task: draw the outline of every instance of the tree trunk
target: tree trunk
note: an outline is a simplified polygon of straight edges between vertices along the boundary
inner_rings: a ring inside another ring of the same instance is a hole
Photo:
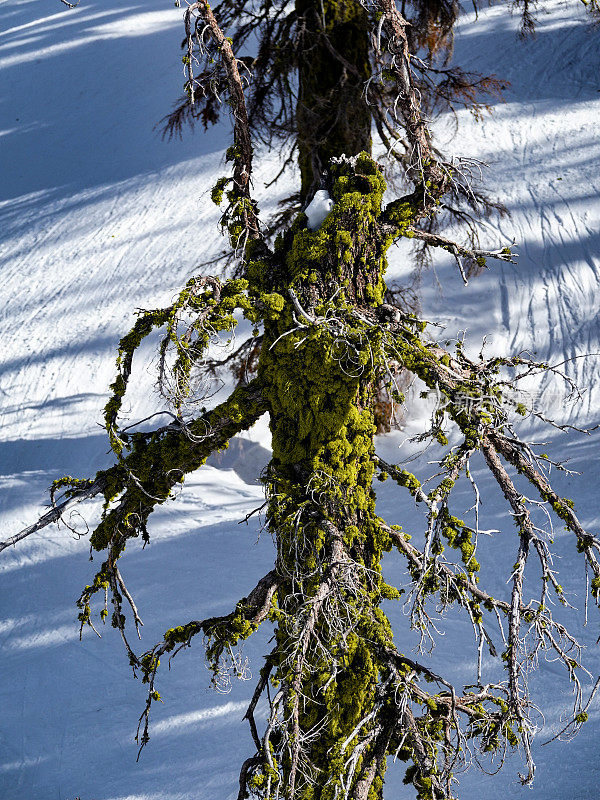
[[[380,558],[391,543],[377,521],[373,489],[374,388],[378,377],[380,333],[346,314],[349,308],[375,307],[382,302],[384,260],[377,221],[385,182],[367,154],[356,159],[356,170],[346,162],[333,166],[331,189],[337,208],[317,232],[308,232],[301,217],[276,252],[279,268],[269,290],[292,295],[296,303],[265,331],[259,377],[270,405],[274,452],[267,479],[269,525],[277,544],[277,570],[283,581],[278,590],[275,677],[282,689],[277,751],[281,754],[282,794],[290,798],[334,798],[340,790],[346,760],[354,754],[353,784],[365,796],[380,797],[386,749],[380,739],[390,736],[371,715],[381,677],[376,649],[392,644],[391,628],[378,603],[393,592],[381,579]],[[363,719],[359,738],[367,743],[358,756],[352,733]],[[327,321],[311,325],[308,320],[327,317]]]
[[[369,24],[366,10],[355,0],[324,0],[320,4],[310,0],[296,0],[296,12],[302,20],[298,45],[298,68],[299,96],[297,108],[297,130],[301,179],[301,193],[303,200],[317,187],[330,159],[341,155],[354,156],[361,152],[371,152],[371,114],[365,97],[365,84],[371,74],[369,58]]]

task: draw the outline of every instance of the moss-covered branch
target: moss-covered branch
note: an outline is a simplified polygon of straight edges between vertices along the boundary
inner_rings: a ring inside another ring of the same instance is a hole
[[[73,505],[102,493],[106,503],[103,520],[92,536],[92,546],[97,550],[103,550],[117,536],[121,525],[133,535],[142,532],[148,515],[156,505],[165,501],[174,486],[182,482],[185,476],[202,466],[211,453],[227,447],[228,441],[238,433],[251,427],[268,408],[259,381],[254,380],[250,384],[238,387],[226,401],[184,426],[174,423],[154,432],[130,434],[131,452],[110,468],[98,472],[94,479],[84,481],[68,476],[53,483],[53,493],[64,488],[66,497],[33,525],[0,544],[0,550],[61,519],[65,511]],[[118,497],[119,501],[116,508],[109,507]]]

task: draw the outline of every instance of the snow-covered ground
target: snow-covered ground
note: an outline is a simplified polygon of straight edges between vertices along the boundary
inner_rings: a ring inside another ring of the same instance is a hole
[[[166,143],[153,128],[181,91],[181,12],[155,0],[124,5],[114,0],[85,0],[73,11],[49,0],[0,4],[0,67],[4,72],[0,106],[0,256],[1,260],[0,443],[0,540],[37,518],[51,479],[65,474],[89,475],[109,462],[99,422],[119,335],[130,327],[133,308],[157,306],[173,295],[198,264],[219,249],[218,214],[206,193],[224,169],[225,127]],[[47,529],[0,556],[0,639],[3,649],[0,688],[0,798],[8,800],[225,800],[236,795],[237,767],[253,746],[242,717],[251,685],[238,683],[227,697],[212,693],[199,644],[179,656],[159,683],[166,705],[155,712],[151,743],[137,764],[133,734],[143,702],[143,687],[131,677],[119,639],[110,628],[99,641],[92,633],[79,642],[74,601],[93,573],[85,540],[75,541],[66,530]],[[466,287],[444,259],[424,279],[424,309],[429,318],[445,319],[451,332],[467,327],[470,342],[489,334],[491,350],[528,348],[550,361],[599,350],[600,148],[597,131],[600,114],[600,40],[578,7],[553,0],[540,12],[537,38],[523,42],[515,36],[519,21],[499,5],[461,23],[456,49],[457,63],[510,80],[503,99],[482,126],[463,113],[453,152],[487,160],[489,191],[508,206],[512,217],[487,226],[484,243],[497,247],[516,240],[519,265],[498,265]],[[143,644],[149,646],[171,625],[228,610],[272,564],[272,543],[255,522],[237,524],[261,499],[261,489],[253,480],[269,445],[263,427],[250,435],[259,444],[243,445],[187,482],[181,497],[153,514],[151,545],[128,553],[122,565],[145,622]],[[462,777],[463,797],[493,800],[524,796],[540,800],[595,800],[600,796],[599,717],[597,707],[575,743],[537,746],[538,775],[531,791],[519,788],[516,759],[495,779],[472,772]],[[550,451],[567,453],[584,477],[563,479],[561,491],[574,499],[585,524],[594,529],[600,520],[598,439],[543,433]],[[560,384],[545,382],[540,400],[557,416],[588,424],[598,418],[598,358],[575,360],[572,372],[588,393],[575,411],[565,402]],[[569,695],[554,665],[543,663],[531,689],[544,712],[539,741],[554,733]],[[464,623],[451,617],[432,662],[452,671],[458,683],[470,681],[471,635]],[[513,524],[490,486],[484,526],[504,531],[487,544],[489,563],[514,562]],[[581,569],[570,538],[556,533],[561,582],[581,599]],[[386,483],[381,490],[380,513],[416,531],[420,514]],[[585,630],[575,615],[572,626],[590,644],[589,663],[599,673],[597,614]],[[413,794],[391,764],[386,796],[408,800]],[[269,634],[265,629],[247,645],[245,653],[256,668]],[[401,609],[389,607],[399,642],[411,646]],[[128,410],[132,419],[143,417],[150,393],[143,390]],[[379,443],[389,457],[400,458],[397,434]],[[390,554],[385,564],[390,578],[402,579],[400,562]],[[485,579],[498,591],[505,591],[501,577],[489,569]],[[400,249],[390,269],[401,276],[406,262]],[[139,381],[151,384],[149,351]]]

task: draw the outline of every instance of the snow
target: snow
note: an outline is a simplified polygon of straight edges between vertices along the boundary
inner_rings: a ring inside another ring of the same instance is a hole
[[[119,336],[131,326],[133,308],[161,306],[221,244],[216,210],[207,192],[225,170],[222,155],[228,143],[226,125],[167,143],[153,128],[181,91],[181,11],[151,0],[144,3],[84,0],[74,11],[40,0],[0,5],[0,61],[5,75],[0,106],[0,256],[2,264],[0,403],[0,540],[36,519],[46,501],[45,488],[60,475],[88,476],[110,462],[99,422]],[[453,152],[487,160],[486,182],[492,195],[504,201],[512,217],[486,224],[481,244],[494,248],[516,241],[518,265],[497,264],[465,288],[452,263],[440,257],[423,279],[424,314],[447,322],[449,336],[464,328],[473,349],[488,334],[490,352],[528,348],[550,362],[599,350],[600,250],[599,40],[580,9],[552,0],[538,11],[538,36],[523,43],[516,35],[519,21],[499,5],[481,12],[476,25],[466,13],[457,38],[456,59],[463,67],[495,73],[511,83],[483,126],[462,112]],[[0,690],[0,798],[27,800],[182,800],[236,797],[237,767],[253,748],[247,725],[241,721],[252,684],[236,683],[226,697],[212,692],[198,642],[158,678],[165,705],[155,711],[150,743],[137,765],[133,736],[144,698],[143,686],[132,678],[118,636],[110,629],[78,639],[75,600],[99,563],[89,564],[87,541],[55,528],[42,531],[0,557],[0,640],[4,646]],[[256,478],[268,455],[268,431],[264,422],[189,480],[179,498],[153,513],[150,546],[129,551],[122,566],[144,619],[143,646],[151,646],[170,625],[228,611],[272,565],[273,547],[256,517],[238,524],[263,498]],[[516,758],[494,779],[472,771],[461,778],[464,797],[594,800],[600,780],[596,741],[600,732],[598,705],[575,743],[539,746],[554,733],[570,697],[555,665],[542,662],[531,683],[534,699],[545,711],[535,752],[539,770],[531,791],[519,788]],[[567,454],[584,477],[561,477],[560,492],[573,498],[585,524],[594,529],[600,521],[598,437],[567,435],[529,424],[536,437],[549,441],[547,451]],[[505,506],[478,463],[473,469],[488,493],[481,526],[503,532],[485,539],[486,582],[497,592],[506,591],[498,565],[513,563],[516,544]],[[529,389],[560,418],[587,424],[597,420],[599,359],[581,357],[568,367],[587,393],[579,407],[566,402],[560,382],[545,380]],[[471,681],[472,632],[451,614],[431,664],[449,670],[459,684]],[[557,567],[575,605],[582,605],[582,570],[570,538],[556,529]],[[151,341],[137,359],[137,393],[126,410],[132,421],[154,410]],[[380,489],[379,513],[417,534],[422,513],[386,483]],[[579,615],[562,614],[589,645],[588,666],[599,673],[597,614],[584,629]],[[383,456],[396,460],[411,449],[403,440],[422,423],[412,412],[405,431],[381,439]],[[389,765],[387,796],[407,800],[413,793],[402,785],[402,767]],[[256,634],[244,650],[256,672],[270,635],[267,629]],[[413,642],[400,607],[389,605],[400,646],[409,651]],[[279,199],[266,196],[262,181],[278,158],[272,153],[255,181],[262,207]],[[402,581],[401,561],[389,555],[384,568],[391,579]],[[401,277],[408,263],[399,247],[390,271]],[[421,472],[432,453],[414,462]],[[467,490],[457,503],[470,507]],[[84,510],[90,521],[98,504]],[[438,125],[442,138],[452,126]]]
[[[309,230],[314,231],[319,229],[333,207],[334,203],[326,190],[318,190],[304,212],[308,219],[307,226]]]

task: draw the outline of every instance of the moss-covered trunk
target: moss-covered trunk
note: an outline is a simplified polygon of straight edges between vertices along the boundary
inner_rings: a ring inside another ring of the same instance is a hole
[[[296,0],[296,11],[302,21],[298,51],[299,98],[297,108],[297,136],[301,177],[301,192],[303,199],[316,187],[330,159],[341,155],[354,156],[361,152],[371,152],[371,114],[365,98],[365,83],[370,75],[369,50],[369,24],[366,10],[355,0],[323,0],[319,3],[309,0]]]
[[[378,604],[391,592],[381,577],[380,558],[390,544],[376,519],[373,487],[373,403],[381,345],[379,329],[363,324],[351,310],[379,305],[382,299],[384,258],[377,222],[384,182],[370,158],[360,156],[355,171],[346,165],[336,165],[331,190],[337,206],[318,232],[309,232],[302,215],[277,249],[278,274],[268,288],[298,300],[266,332],[259,372],[270,405],[274,452],[267,479],[269,525],[277,544],[277,570],[284,580],[277,593],[277,649],[272,661],[276,682],[282,690],[279,729],[273,733],[274,762],[254,777],[263,787],[270,774],[284,796],[297,798],[335,798],[343,787],[339,779],[349,771],[346,762],[357,746],[343,746],[359,723],[373,710],[381,677],[376,649],[391,642],[391,629]],[[364,752],[354,765],[351,797],[379,797],[390,733],[378,730],[372,718],[360,727],[360,738],[368,737]]]
[[[342,785],[342,776],[348,775],[347,739],[373,708],[380,675],[374,646],[391,640],[391,628],[378,606],[385,589],[380,572],[381,553],[390,546],[377,524],[372,483],[373,474],[374,396],[379,359],[372,356],[380,347],[377,337],[348,316],[349,307],[371,306],[382,302],[384,260],[375,226],[382,199],[382,180],[365,157],[357,175],[341,166],[329,185],[337,209],[317,232],[308,232],[301,218],[280,245],[281,275],[270,289],[299,298],[295,311],[291,308],[266,333],[259,377],[268,388],[274,453],[268,478],[269,524],[277,543],[277,570],[286,580],[278,591],[276,680],[282,688],[280,742],[275,749],[281,761],[256,777],[268,780],[269,771],[285,797],[332,799],[352,787]],[[354,0],[296,0],[296,11],[304,20],[299,67],[297,126],[302,199],[317,189],[332,158],[371,152],[371,117],[363,91],[370,74],[368,20],[364,8]],[[353,767],[353,791],[379,797],[387,749],[370,720],[360,727],[362,735],[373,737]],[[311,326],[307,318],[328,318],[327,322]]]

